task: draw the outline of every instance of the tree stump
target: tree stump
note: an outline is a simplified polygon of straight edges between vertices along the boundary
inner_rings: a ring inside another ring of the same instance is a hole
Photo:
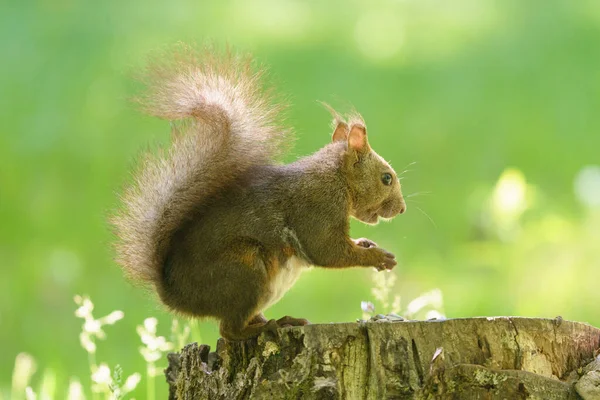
[[[492,317],[430,321],[370,322],[308,325],[303,327],[283,328],[274,333],[265,333],[255,339],[243,342],[218,341],[216,352],[210,353],[207,345],[189,344],[179,353],[169,354],[169,366],[166,372],[171,399],[578,399],[600,399],[600,357],[594,361],[600,346],[600,329],[581,323],[552,319]]]

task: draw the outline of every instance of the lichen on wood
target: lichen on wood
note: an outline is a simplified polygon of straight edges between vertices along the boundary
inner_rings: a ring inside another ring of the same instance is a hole
[[[597,378],[600,372],[590,366],[600,346],[600,329],[584,324],[556,319],[538,319],[498,317],[421,321],[377,322],[311,325],[280,329],[275,333],[265,333],[255,339],[242,342],[218,341],[216,352],[210,352],[207,345],[189,344],[180,353],[169,355],[169,367],[166,372],[172,399],[447,399],[578,399],[599,389]],[[587,380],[579,384],[580,375]]]

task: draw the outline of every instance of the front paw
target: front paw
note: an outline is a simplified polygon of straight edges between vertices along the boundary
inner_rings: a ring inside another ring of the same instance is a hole
[[[387,270],[391,270],[397,263],[395,259],[395,255],[379,247],[369,249],[376,254],[376,260],[373,266],[379,271]]]
[[[361,238],[359,239],[355,239],[353,240],[356,245],[360,247],[367,248],[377,247],[377,244],[369,239],[365,238]]]

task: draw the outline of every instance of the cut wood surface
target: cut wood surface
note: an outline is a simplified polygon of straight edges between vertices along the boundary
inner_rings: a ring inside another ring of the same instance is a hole
[[[587,324],[556,319],[491,317],[429,321],[370,322],[308,325],[303,327],[283,328],[274,333],[265,333],[255,339],[242,342],[218,341],[216,352],[210,352],[207,345],[189,344],[179,353],[169,354],[169,366],[166,372],[171,399],[581,399],[600,399],[600,358],[594,361],[600,346],[600,330]]]

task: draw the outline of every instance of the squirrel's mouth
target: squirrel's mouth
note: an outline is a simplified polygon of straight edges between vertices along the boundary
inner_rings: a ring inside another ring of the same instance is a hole
[[[356,218],[358,219],[362,222],[369,224],[376,224],[379,220],[379,216],[377,212],[373,212],[371,213],[367,213]]]
[[[373,225],[378,223],[380,219],[383,220],[389,220],[395,217],[396,215],[401,214],[405,211],[406,207],[403,201],[401,205],[398,209],[396,209],[381,207],[375,210],[366,210],[360,214],[355,217],[362,222]]]
[[[389,220],[395,217],[396,215],[404,213],[406,209],[406,205],[402,197],[398,198],[388,199],[373,207],[363,209],[354,211],[354,217],[364,223],[374,225],[378,223],[380,219],[385,220]]]

